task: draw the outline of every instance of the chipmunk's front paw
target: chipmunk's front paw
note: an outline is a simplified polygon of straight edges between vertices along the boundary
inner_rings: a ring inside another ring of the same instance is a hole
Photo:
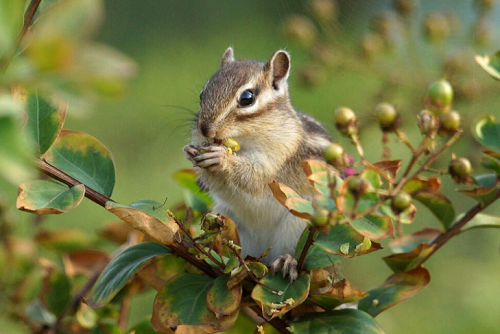
[[[296,259],[290,254],[282,255],[271,264],[271,269],[273,273],[280,271],[282,271],[284,278],[288,273],[290,282],[295,281],[298,277],[298,273],[297,269],[298,263]]]
[[[228,155],[227,150],[224,146],[208,146],[192,145],[188,145],[184,147],[184,151],[187,159],[191,161],[193,165],[197,167],[206,169],[213,172],[220,170],[224,167]]]

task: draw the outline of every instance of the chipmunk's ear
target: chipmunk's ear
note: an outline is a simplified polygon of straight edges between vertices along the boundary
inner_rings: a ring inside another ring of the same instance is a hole
[[[221,67],[229,63],[234,62],[234,53],[232,47],[228,47],[222,56],[221,61]]]
[[[282,87],[286,87],[286,82],[289,74],[290,68],[290,56],[285,50],[280,50],[275,52],[269,60],[264,66],[264,70],[268,77],[273,87],[277,90],[281,89]]]

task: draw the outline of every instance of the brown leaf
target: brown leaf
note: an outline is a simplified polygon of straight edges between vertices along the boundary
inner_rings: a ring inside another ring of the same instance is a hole
[[[380,174],[380,170],[387,172],[392,178],[393,179],[395,178],[397,173],[401,167],[402,166],[401,162],[403,161],[401,160],[389,160],[385,161],[381,161],[373,164],[371,165],[375,167],[378,169],[373,169]]]
[[[164,223],[141,210],[131,207],[113,206],[114,202],[107,202],[105,208],[109,211],[128,223],[134,228],[142,232],[156,241],[165,245],[170,245],[175,243],[175,233],[179,230],[179,226],[171,219]]]
[[[134,229],[130,227],[130,225],[122,221],[113,221],[115,222],[110,222],[105,225],[101,230],[98,231],[99,235],[109,240],[119,244],[123,244],[128,240],[130,233],[134,232]]]
[[[108,263],[110,259],[109,255],[103,251],[95,250],[83,250],[63,255],[63,261],[65,273],[70,277],[73,277],[77,275],[83,275],[90,276],[98,269],[102,267]]]

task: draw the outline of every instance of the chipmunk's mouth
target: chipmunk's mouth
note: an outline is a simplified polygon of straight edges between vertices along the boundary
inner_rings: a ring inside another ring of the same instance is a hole
[[[223,139],[218,138],[214,138],[214,143],[217,145],[221,145],[221,144],[223,140]]]

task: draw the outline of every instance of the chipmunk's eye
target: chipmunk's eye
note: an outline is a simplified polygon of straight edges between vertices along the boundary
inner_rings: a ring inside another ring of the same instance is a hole
[[[240,96],[239,102],[239,106],[242,107],[247,107],[252,105],[255,101],[255,95],[252,90],[245,90]]]

